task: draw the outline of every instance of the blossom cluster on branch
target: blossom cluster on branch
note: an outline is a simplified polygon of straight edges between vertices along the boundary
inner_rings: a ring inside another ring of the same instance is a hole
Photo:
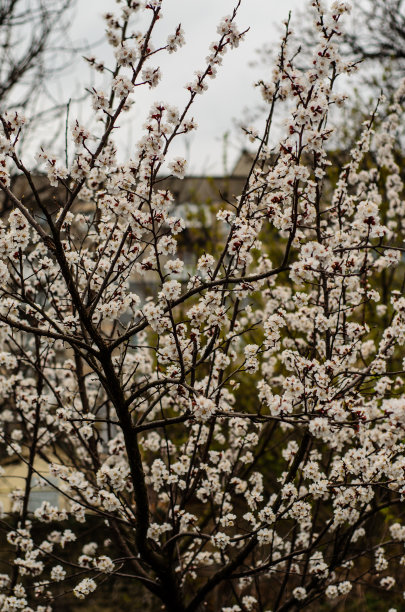
[[[222,239],[211,254],[192,252],[194,271],[186,273],[179,241],[187,223],[177,212],[174,195],[159,185],[166,167],[175,177],[184,178],[187,161],[169,154],[173,139],[198,128],[190,110],[196,96],[204,92],[220,67],[224,54],[245,38],[235,22],[239,5],[219,25],[204,66],[184,88],[187,100],[182,110],[160,100],[152,105],[132,158],[118,163],[114,138],[119,117],[131,107],[138,87],[156,87],[161,76],[156,56],[177,51],[186,40],[181,24],[166,41],[155,47],[151,38],[165,2],[127,0],[105,18],[116,65],[111,69],[93,57],[86,59],[95,71],[112,74],[110,91],[93,90],[92,104],[100,120],[95,130],[74,121],[70,130],[76,153],[69,167],[51,152],[40,149],[37,156],[48,177],[53,198],[38,193],[30,169],[14,148],[25,128],[24,116],[12,109],[0,116],[0,189],[15,204],[12,212],[0,221],[0,378],[2,391],[0,442],[9,460],[24,465],[25,478],[11,494],[11,509],[0,516],[1,533],[11,550],[10,572],[0,575],[0,610],[57,611],[59,599],[72,593],[83,600],[113,577],[138,583],[169,611],[221,610],[227,612],[299,610],[318,600],[330,601],[350,595],[354,585],[366,582],[380,593],[389,590],[402,598],[405,531],[399,508],[405,496],[405,418],[403,346],[405,342],[404,249],[405,208],[397,145],[403,116],[404,84],[390,103],[381,98],[340,168],[327,144],[333,132],[328,114],[346,100],[335,88],[338,76],[351,74],[356,67],[339,56],[342,16],[350,10],[347,2],[310,0],[318,40],[309,69],[298,68],[292,31],[287,20],[276,65],[269,80],[258,83],[269,111],[262,131],[245,128],[256,149],[242,193],[223,203],[217,213]],[[10,187],[9,172],[12,167],[24,176],[37,207],[30,211]],[[271,129],[275,108],[283,103],[288,111],[284,138],[272,145]],[[46,500],[32,512],[30,496],[41,487],[57,492],[57,505]],[[98,524],[101,541],[91,539],[75,544],[83,523]],[[142,10],[150,17],[144,32],[132,32],[133,17]],[[141,277],[149,284],[148,297],[135,290]]]

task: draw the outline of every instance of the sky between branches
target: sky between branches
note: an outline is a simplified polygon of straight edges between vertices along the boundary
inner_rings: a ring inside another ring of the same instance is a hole
[[[173,153],[189,157],[189,172],[198,173],[221,174],[223,170],[223,134],[231,131],[228,151],[229,167],[231,168],[241,148],[242,140],[237,138],[233,120],[244,120],[244,109],[256,107],[262,101],[259,93],[252,84],[265,73],[263,68],[251,68],[250,63],[257,57],[256,50],[266,45],[274,44],[274,55],[277,51],[283,22],[291,9],[294,16],[303,4],[303,0],[242,0],[237,22],[241,29],[250,28],[245,40],[238,49],[228,52],[216,79],[210,82],[208,91],[198,99],[193,112],[199,126],[198,132],[188,144],[188,149],[185,141],[176,143]],[[216,27],[221,17],[230,13],[236,2],[232,0],[166,0],[163,4],[163,19],[156,32],[164,42],[168,34],[172,34],[180,21],[185,31],[187,45],[174,55],[161,54],[157,57],[164,77],[158,87],[149,91],[145,88],[138,88],[136,106],[121,124],[121,133],[116,135],[116,141],[122,146],[122,155],[130,155],[141,132],[141,128],[151,104],[158,100],[177,105],[180,109],[187,98],[184,86],[194,75],[194,71],[203,67],[209,44],[216,38]],[[103,41],[104,23],[101,14],[115,9],[115,0],[79,0],[72,29],[73,39],[79,42],[98,43],[94,48],[94,54],[111,65],[108,61],[110,47]],[[84,61],[79,57],[75,64],[59,84],[58,97],[66,100],[82,91],[89,84],[86,80],[88,72]],[[90,105],[85,102],[79,116],[84,119]],[[71,119],[75,116],[72,106]],[[140,21],[138,29],[143,29]]]

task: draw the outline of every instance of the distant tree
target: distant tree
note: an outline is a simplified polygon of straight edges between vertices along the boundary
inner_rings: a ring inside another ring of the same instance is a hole
[[[26,109],[42,89],[48,85],[47,81],[55,75],[59,74],[63,65],[74,51],[71,47],[67,37],[67,25],[71,10],[77,0],[2,0],[0,4],[0,111],[12,106]]]
[[[392,61],[397,63],[404,71],[405,67],[405,0],[361,0],[354,5],[353,27],[346,32],[344,37],[352,52],[362,59],[380,62]]]
[[[1,0],[0,5],[0,113],[12,108],[24,113],[30,126],[29,133],[21,134],[16,147],[26,147],[26,136],[31,141],[36,139],[37,129],[47,123],[48,129],[46,136],[50,139],[60,128],[57,119],[66,116],[67,100],[57,100],[55,93],[55,83],[61,79],[77,53],[77,47],[69,40],[69,26],[73,17],[73,10],[77,0]],[[0,215],[7,214],[12,204],[8,198],[0,197]],[[13,184],[18,173],[13,171],[11,179]]]

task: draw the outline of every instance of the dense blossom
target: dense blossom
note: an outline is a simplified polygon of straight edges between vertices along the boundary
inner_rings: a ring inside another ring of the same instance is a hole
[[[174,195],[160,186],[164,173],[183,179],[187,160],[170,156],[173,139],[198,128],[189,108],[216,75],[226,51],[238,46],[244,36],[236,24],[237,9],[221,21],[204,66],[186,86],[184,110],[158,100],[151,107],[132,157],[120,163],[113,137],[122,112],[127,111],[137,86],[156,87],[162,75],[157,63],[160,52],[174,53],[185,41],[180,24],[164,43],[152,45],[155,23],[162,18],[161,1],[130,1],[104,16],[116,66],[111,69],[93,57],[86,60],[96,72],[113,74],[109,90],[92,89],[92,106],[104,119],[94,131],[75,120],[70,126],[75,155],[68,168],[59,157],[40,148],[37,157],[48,178],[52,198],[37,190],[27,165],[15,155],[14,144],[27,121],[13,108],[1,116],[0,187],[15,206],[0,222],[0,375],[1,383],[0,440],[6,456],[24,467],[25,476],[10,494],[10,511],[2,511],[2,526],[12,562],[10,573],[0,574],[0,610],[55,611],[64,588],[84,600],[111,576],[137,581],[172,612],[193,611],[215,600],[224,612],[261,609],[292,610],[323,598],[328,602],[351,596],[354,584],[372,576],[379,590],[402,593],[405,531],[398,505],[405,499],[404,390],[405,298],[403,294],[404,195],[397,146],[403,120],[404,84],[364,124],[343,164],[327,146],[332,134],[328,110],[344,104],[345,96],[334,92],[336,79],[356,68],[339,54],[342,16],[350,10],[347,2],[310,1],[318,41],[309,67],[301,68],[288,21],[271,79],[257,83],[269,110],[264,130],[244,128],[256,152],[242,192],[223,199],[214,222],[218,243],[185,253],[181,242],[188,222],[180,216]],[[25,174],[38,208],[31,210],[11,188],[12,167]],[[285,136],[274,144],[270,131],[274,108],[285,103]],[[52,489],[56,501],[30,505],[35,493]],[[143,32],[129,30],[141,10],[150,21]],[[92,528],[82,528],[97,521],[97,542]]]

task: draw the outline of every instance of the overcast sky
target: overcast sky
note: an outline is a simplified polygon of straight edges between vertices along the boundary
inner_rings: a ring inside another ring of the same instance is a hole
[[[243,119],[245,108],[254,109],[260,102],[259,92],[252,87],[253,82],[264,73],[264,69],[255,69],[248,65],[255,58],[256,50],[266,45],[273,46],[276,53],[282,25],[290,10],[295,14],[299,6],[305,6],[304,0],[242,0],[237,22],[240,29],[250,28],[245,40],[238,49],[228,51],[217,78],[210,82],[208,92],[198,97],[193,113],[200,127],[188,145],[191,170],[195,173],[204,172],[221,173],[223,168],[223,134],[230,131],[229,159],[231,167],[242,142],[235,136],[234,119]],[[181,108],[189,94],[184,88],[185,83],[192,79],[196,69],[203,68],[209,44],[217,38],[216,27],[221,17],[230,14],[235,4],[234,0],[163,0],[163,18],[156,29],[154,38],[155,44],[166,40],[168,33],[173,33],[180,21],[185,31],[186,46],[172,56],[165,53],[158,56],[163,74],[162,82],[158,87],[150,91],[143,87],[137,90],[135,109],[128,119],[121,123],[121,133],[118,139],[122,147],[126,146],[129,155],[139,137],[141,128],[151,103],[158,100],[174,104]],[[78,0],[77,13],[72,31],[76,41],[92,43],[102,40],[104,28],[103,13],[118,8],[114,0]],[[74,87],[83,88],[87,71],[83,60],[79,59],[63,89]],[[94,50],[96,56],[103,58],[108,63],[110,48],[101,42]],[[176,144],[171,154],[185,155],[186,144],[184,140]],[[138,23],[135,29],[141,29],[142,24]]]

